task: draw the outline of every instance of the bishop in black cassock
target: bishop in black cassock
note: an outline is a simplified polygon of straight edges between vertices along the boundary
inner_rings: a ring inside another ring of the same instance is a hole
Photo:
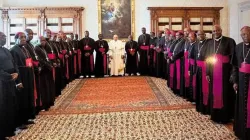
[[[236,45],[235,41],[231,38],[223,36],[222,35],[222,31],[220,26],[216,24],[213,28],[214,35],[214,39],[210,41],[209,42],[209,48],[207,48],[208,66],[206,67],[207,71],[206,72],[207,78],[210,84],[211,110],[211,119],[216,122],[225,123],[229,122],[232,118],[233,114],[235,95],[232,85],[229,80],[230,80],[230,75],[232,71],[232,65],[230,64],[230,60],[232,56],[233,52],[234,49]]]
[[[190,98],[197,103],[196,104],[196,110],[204,114],[210,114],[210,108],[209,89],[209,84],[207,80],[206,79],[206,50],[210,47],[209,45],[209,41],[212,39],[207,39],[205,34],[204,31],[199,31],[198,34],[199,40],[198,45],[195,49],[196,55],[195,53],[196,61],[196,65],[197,63],[196,69],[197,67],[196,74],[196,89],[193,90],[193,94],[190,94]]]
[[[170,60],[174,62],[174,73],[173,84],[174,92],[176,95],[180,95],[180,91],[182,86],[181,85],[181,78],[183,78],[184,77],[181,70],[182,70],[181,67],[182,61],[180,57],[179,57],[181,52],[184,50],[185,40],[183,35],[184,35],[182,31],[180,31],[176,33],[176,36],[177,42],[174,48],[173,53],[172,60]]]
[[[42,109],[48,110],[50,107],[50,106],[54,105],[55,97],[55,91],[54,87],[55,87],[53,78],[53,74],[52,72],[53,68],[52,63],[48,57],[49,57],[45,49],[46,43],[46,41],[44,37],[40,37],[39,40],[40,44],[35,47],[35,50],[39,58],[39,62],[41,67],[40,75],[40,83],[39,85],[41,97],[42,107]]]
[[[243,42],[237,45],[233,54],[232,65],[233,63],[234,69],[232,76],[232,80],[234,84],[234,88],[237,93],[235,114],[234,121],[234,129],[235,135],[239,137],[242,140],[249,140],[250,138],[250,83],[249,79],[250,73],[250,58],[249,54],[250,48],[250,26],[246,26],[241,29],[241,36],[243,40]]]
[[[81,65],[82,71],[83,76],[86,77],[88,75],[90,79],[94,71],[94,63],[93,52],[95,48],[95,43],[94,39],[90,38],[89,36],[89,32],[87,31],[85,31],[85,36],[84,38],[80,40],[80,46],[82,57]]]
[[[127,55],[126,62],[126,73],[130,74],[128,75],[134,74],[132,75],[137,75],[138,58],[137,54],[138,50],[138,44],[135,40],[134,42],[132,35],[129,35],[128,40],[130,41],[126,42],[125,46],[125,50]]]
[[[0,133],[0,139],[4,139],[7,136],[12,136],[14,131],[15,131],[15,125],[16,105],[16,94],[15,89],[18,84],[17,88],[22,88],[22,85],[20,80],[19,71],[17,65],[16,65],[12,56],[8,49],[7,49],[3,47],[6,43],[6,37],[1,31],[0,34],[0,104]]]
[[[20,90],[17,91],[17,99],[18,109],[17,114],[18,112],[17,119],[17,126],[19,126],[23,124],[28,123],[28,120],[34,118],[35,110],[35,102],[36,98],[34,97],[38,96],[34,94],[34,77],[32,65],[32,60],[31,56],[28,51],[25,47],[26,43],[26,37],[24,33],[20,32],[18,32],[15,36],[16,41],[16,45],[12,47],[10,51],[19,69],[20,74],[20,78],[24,88]]]
[[[150,35],[146,33],[146,28],[143,27],[142,29],[142,33],[139,37],[138,39],[138,43],[139,49],[138,47],[139,55],[139,71],[141,75],[148,75],[149,73],[149,65],[150,61],[148,60],[150,60],[149,56],[150,44]]]
[[[99,40],[96,41],[95,44],[96,57],[95,66],[95,77],[104,77],[104,75],[108,75],[108,68],[107,53],[109,49],[109,48],[108,44],[106,40],[103,40],[103,35],[101,34],[98,35]]]

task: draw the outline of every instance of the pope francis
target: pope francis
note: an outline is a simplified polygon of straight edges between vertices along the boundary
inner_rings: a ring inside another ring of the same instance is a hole
[[[116,35],[114,35],[113,38],[113,40],[109,42],[109,51],[108,51],[110,63],[109,65],[110,71],[110,75],[113,76],[120,76],[124,75],[124,70],[125,66],[124,61],[124,55],[125,51],[124,44],[122,41],[118,40],[118,36]]]

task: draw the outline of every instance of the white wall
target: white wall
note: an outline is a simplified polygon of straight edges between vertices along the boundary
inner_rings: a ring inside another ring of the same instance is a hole
[[[1,33],[3,31],[2,26],[3,28],[2,23],[3,25],[2,21],[2,18],[0,18],[0,31]],[[0,0],[0,9],[3,5],[3,0]],[[0,16],[2,14],[1,10],[0,12]]]
[[[243,21],[239,21],[239,14],[240,16],[239,9],[239,5],[240,3],[249,1],[250,3],[250,0],[228,0],[229,10],[229,22],[230,20],[229,25],[229,33],[230,37],[234,38],[237,43],[241,42],[243,40],[240,37],[240,33],[239,29],[242,28],[238,26],[240,26],[239,23]],[[248,14],[248,19],[246,19],[250,21],[250,17]],[[248,26],[250,26],[249,24]]]
[[[223,29],[224,34],[228,36],[228,15],[227,0],[135,0],[135,30],[136,30],[135,34],[136,38],[140,35],[141,31],[141,27],[146,27],[149,32],[150,26],[150,13],[147,9],[147,7],[205,7],[203,6],[210,7],[224,7],[222,11],[221,12],[221,22]],[[90,36],[94,38],[95,39],[97,39],[98,31],[98,19],[97,0],[41,0],[3,0],[3,6],[6,7],[33,7],[31,6],[37,7],[41,6],[45,7],[52,6],[60,7],[61,6],[81,6],[85,8],[84,12],[83,13],[83,31],[88,30],[90,31]]]

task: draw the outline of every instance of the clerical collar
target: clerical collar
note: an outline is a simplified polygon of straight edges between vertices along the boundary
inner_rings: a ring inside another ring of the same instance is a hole
[[[191,42],[191,46],[196,43],[196,41],[192,43]]]
[[[248,46],[249,44],[250,43],[246,43],[244,44]]]
[[[202,40],[201,39],[200,43],[203,43],[206,39]]]
[[[217,41],[221,40],[223,36],[219,37],[217,40],[216,38],[213,40]]]

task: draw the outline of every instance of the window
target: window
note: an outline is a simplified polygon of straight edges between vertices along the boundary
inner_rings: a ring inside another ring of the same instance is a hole
[[[4,30],[4,32],[7,36],[7,41],[6,45],[8,49],[9,48],[12,47],[15,43],[14,37],[17,32],[24,32],[24,30],[28,28],[32,30],[33,30],[34,36],[32,42],[31,40],[32,45],[37,43],[38,36],[42,35],[45,29],[50,29],[52,32],[57,33],[61,30],[65,32],[68,36],[70,33],[79,34],[79,37],[81,37],[81,30],[82,11],[85,9],[81,7],[53,7],[27,8],[23,8],[25,7],[19,8],[17,7],[13,8],[9,7],[7,8],[1,8],[3,20],[2,24],[0,24],[0,29],[4,29],[4,27],[8,26],[8,29]]]

